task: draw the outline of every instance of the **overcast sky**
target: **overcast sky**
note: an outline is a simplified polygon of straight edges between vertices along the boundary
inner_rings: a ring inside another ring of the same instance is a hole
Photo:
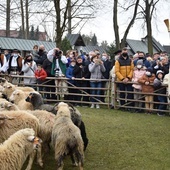
[[[95,33],[100,43],[104,40],[107,40],[108,43],[112,43],[115,39],[114,37],[113,26],[113,19],[112,4],[110,4],[110,10],[106,10],[99,15],[99,17],[95,18],[93,21],[89,22],[85,25],[81,31],[81,34],[88,34],[89,36],[89,32]],[[153,37],[163,45],[170,45],[170,36],[167,29],[166,25],[164,23],[164,19],[170,19],[170,3],[167,5],[160,2],[159,5],[159,9],[157,9],[157,17],[153,19],[152,23]],[[141,28],[140,23],[142,21],[138,21],[131,29],[128,36],[128,39],[134,39],[139,40],[145,36],[146,36],[146,32],[145,30]],[[126,17],[124,13],[119,13],[119,24],[120,22],[119,29],[121,39],[124,32],[125,24],[127,21],[128,16],[127,15]]]

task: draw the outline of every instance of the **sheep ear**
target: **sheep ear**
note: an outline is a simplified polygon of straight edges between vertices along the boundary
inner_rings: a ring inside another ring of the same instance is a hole
[[[28,136],[27,140],[31,142],[33,142],[35,137],[36,136]]]

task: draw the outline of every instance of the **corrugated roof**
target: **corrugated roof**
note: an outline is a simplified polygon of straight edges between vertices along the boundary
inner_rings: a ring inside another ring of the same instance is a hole
[[[136,40],[128,39],[126,41],[128,45],[133,53],[133,54],[137,52],[138,51],[143,51],[144,53],[148,53],[147,41],[145,37],[144,39],[140,40]],[[163,46],[153,38],[153,53],[154,53],[158,52],[163,51],[165,50]]]
[[[56,46],[57,45],[53,42],[41,41],[32,40],[20,39],[10,38],[4,37],[0,37],[0,45],[2,49],[9,49],[7,50],[17,49],[21,51],[30,51],[32,50],[34,45],[43,45],[45,46],[45,50],[48,51],[51,49],[55,48]]]
[[[85,44],[81,35],[79,34],[69,34],[68,33],[67,38],[71,45],[71,46],[75,45],[73,46],[85,46]]]
[[[104,48],[99,46],[83,46],[82,49],[83,52],[86,52],[87,55],[90,51],[93,51],[97,49],[97,51],[98,49],[101,55],[104,51],[105,52]]]

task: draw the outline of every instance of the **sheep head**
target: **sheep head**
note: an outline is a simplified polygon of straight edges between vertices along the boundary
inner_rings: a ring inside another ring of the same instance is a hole
[[[58,102],[60,103],[56,106],[57,110],[57,117],[63,116],[66,117],[70,117],[71,118],[70,110],[69,109],[69,105],[68,104],[63,102]]]
[[[42,140],[39,138],[35,136],[28,136],[27,141],[28,139],[28,141],[33,143],[33,148],[35,149],[39,149],[37,148],[41,147]]]
[[[11,117],[10,117],[6,115],[2,114],[0,114],[0,125],[4,124],[4,123],[6,119],[11,120],[15,118]]]

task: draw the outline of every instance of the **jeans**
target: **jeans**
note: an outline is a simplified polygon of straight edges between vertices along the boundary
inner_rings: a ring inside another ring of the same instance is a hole
[[[167,109],[167,104],[166,106],[167,101],[167,97],[165,96],[158,96],[159,103],[160,101],[162,104],[159,104],[158,108],[160,111],[161,113],[161,109],[162,111]],[[164,102],[166,104],[163,104]]]
[[[101,82],[90,82],[90,84],[91,88],[95,88],[97,89],[91,89],[91,95],[93,96],[94,95],[100,95],[101,94],[101,90],[97,88],[100,88],[101,88],[102,84]],[[92,97],[91,96],[91,102],[99,102],[96,100]],[[94,97],[99,100],[100,100],[100,97]]]
[[[133,99],[133,93],[129,93],[130,92],[133,92],[133,89],[132,84],[119,83],[118,86],[120,91],[125,91],[129,92],[127,93],[125,92],[120,92],[120,98],[123,98],[119,100],[121,101],[120,102],[121,106],[125,104],[125,103],[129,103],[125,106],[133,106],[133,101],[129,102],[131,101],[128,101],[128,99]]]

